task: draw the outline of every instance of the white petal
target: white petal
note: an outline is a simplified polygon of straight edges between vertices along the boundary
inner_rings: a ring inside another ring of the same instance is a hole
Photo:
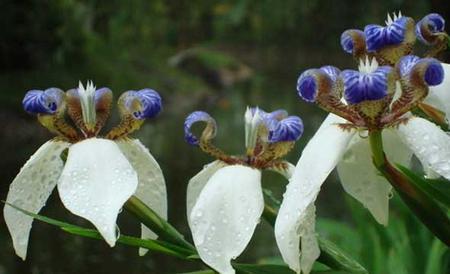
[[[68,143],[60,141],[48,141],[35,152],[22,168],[11,184],[7,195],[6,202],[17,206],[33,213],[38,213],[45,204],[55,186],[63,168],[63,162],[60,157],[62,151],[68,147]],[[28,216],[5,204],[4,211],[4,215],[5,221],[12,238],[16,254],[24,260],[26,257],[30,231],[32,226],[33,218]]]
[[[186,200],[187,204],[186,206],[187,212],[187,216],[190,216],[192,209],[196,202],[199,195],[206,184],[212,175],[218,170],[223,167],[227,165],[227,164],[221,161],[217,160],[207,165],[189,181],[187,189],[187,195]],[[190,218],[187,219],[190,221]]]
[[[311,225],[314,221],[314,216],[311,217],[307,210],[313,205],[322,184],[341,158],[345,151],[349,142],[354,134],[354,132],[344,131],[337,126],[336,123],[345,123],[345,120],[331,113],[324,121],[319,129],[306,146],[301,156],[285,193],[284,197],[275,225],[275,234],[278,246],[284,260],[290,268],[297,272],[309,273],[312,265],[319,255],[318,249],[314,248],[310,249],[302,249],[301,255],[298,243],[303,235],[301,231],[308,230]],[[313,246],[318,244],[312,238],[308,236],[310,242],[309,246]]]
[[[58,183],[58,189],[60,197],[66,208],[74,214],[84,218],[92,222],[105,239],[110,246],[114,246],[116,241],[116,219],[124,203],[135,193],[138,183],[138,179],[136,173],[117,145],[111,140],[91,138],[72,145],[69,149],[68,157],[60,179]]]
[[[233,274],[235,272],[231,265],[230,260],[235,258],[242,253],[252,237],[255,228],[259,221],[264,208],[264,204],[261,183],[261,174],[259,170],[239,165],[225,166],[214,173],[201,192],[193,208],[189,217],[190,221],[190,226],[195,244],[202,260],[211,267],[220,273],[227,274]]]
[[[149,207],[154,210],[157,214],[165,220],[167,220],[167,196],[166,187],[162,171],[159,165],[147,149],[139,140],[135,139],[133,140],[128,139],[122,140],[116,142],[122,152],[129,161],[134,169],[137,173],[139,182],[135,195]],[[157,235],[145,226],[146,225],[141,224],[141,238],[146,239],[156,239]],[[142,256],[146,254],[148,250],[140,247],[139,254]]]
[[[442,63],[444,70],[444,78],[443,82],[439,85],[434,87],[429,87],[429,95],[426,97],[425,102],[430,104],[445,112],[447,120],[450,121],[450,64],[446,64]]]
[[[414,153],[425,166],[427,166],[445,178],[450,180],[450,136],[448,135],[433,123],[421,118],[413,117],[405,124],[399,126],[398,131],[404,142],[411,148]]]
[[[363,139],[358,136],[354,136],[348,150],[344,155],[337,168],[341,182],[346,192],[362,203],[371,213],[379,224],[387,225],[389,213],[389,198],[392,188],[388,181],[379,174],[372,161],[371,150],[368,139]],[[412,155],[412,151],[408,147],[404,145],[395,132],[388,130],[384,130],[383,135],[384,147],[388,157],[391,162],[409,166]]]

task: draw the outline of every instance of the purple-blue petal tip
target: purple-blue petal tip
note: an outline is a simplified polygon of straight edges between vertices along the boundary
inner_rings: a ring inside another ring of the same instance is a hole
[[[132,112],[135,118],[141,120],[154,117],[159,114],[162,109],[162,100],[159,94],[155,90],[149,89],[144,89],[137,91],[132,90],[125,93],[127,97],[125,104]],[[131,102],[136,99],[140,101],[141,107],[138,109],[132,109],[132,105]],[[108,90],[102,90],[106,92]]]
[[[35,114],[54,114],[62,104],[64,99],[64,92],[57,88],[49,88],[44,91],[42,90],[31,90],[26,93],[22,102],[25,111]]]
[[[373,25],[375,24],[367,25],[364,29],[364,33],[366,37],[366,41],[367,49],[370,52],[376,51],[386,46],[399,44],[403,42],[405,37],[405,34],[408,22],[408,17],[401,17],[396,20],[392,22],[387,26]]]
[[[385,66],[384,67],[380,67],[371,73],[361,73],[358,71],[350,70],[346,70],[342,72],[342,76],[344,84],[344,97],[346,101],[350,104],[356,104],[365,101],[378,100],[384,98],[388,93],[388,74],[392,71],[392,67]]]
[[[422,42],[426,44],[430,44],[430,43],[425,37],[430,34],[433,34],[446,31],[445,30],[445,20],[440,14],[434,13],[432,13],[427,15],[423,18],[416,24],[415,31],[417,38]]]
[[[190,145],[197,146],[199,145],[199,139],[191,132],[191,128],[195,123],[200,122],[212,123],[215,129],[216,123],[214,119],[206,112],[202,111],[195,111],[190,114],[189,114],[185,120],[184,125],[184,135],[185,139]]]
[[[441,63],[437,59],[431,58],[424,58],[422,59],[416,56],[412,55],[402,57],[398,64],[401,76],[402,77],[408,76],[413,68],[418,64],[425,64],[424,68],[425,70],[423,76],[425,81],[427,85],[432,86],[441,84],[444,78],[444,71]]]
[[[429,64],[428,65],[425,72],[424,77],[425,82],[430,86],[433,86],[438,85],[442,83],[444,78],[444,70],[442,64],[437,60],[433,58],[425,58],[420,61],[422,62],[426,62]]]
[[[296,141],[302,136],[304,129],[303,122],[299,117],[295,116],[289,116],[279,121],[275,121],[273,122],[269,131],[268,139],[270,143],[285,142],[289,142]]]
[[[355,29],[351,29],[343,32],[340,39],[341,46],[345,52],[352,54],[354,49],[354,46],[353,35],[358,34],[362,36],[364,36],[364,32],[360,30]]]
[[[317,85],[315,76],[313,74],[314,69],[310,69],[302,73],[298,79],[297,83],[297,87],[298,95],[304,100],[308,102],[314,102],[316,98],[318,90],[317,91],[318,86]]]

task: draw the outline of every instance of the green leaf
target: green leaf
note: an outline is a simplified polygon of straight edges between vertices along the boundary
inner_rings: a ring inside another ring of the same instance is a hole
[[[183,259],[194,259],[198,258],[196,254],[193,254],[191,250],[188,250],[172,244],[157,240],[143,239],[130,236],[122,235],[118,238],[117,242],[121,244],[136,247],[140,247],[145,248],[151,251],[173,256]],[[82,227],[54,219],[44,216],[32,213],[28,211],[18,207],[12,204],[4,202],[6,205],[10,206],[23,213],[35,219],[48,224],[53,225],[58,227],[64,231],[72,234],[94,239],[104,240],[100,233],[96,230]]]
[[[446,252],[449,252],[449,250],[446,246],[436,239],[435,239],[431,247],[428,258],[426,267],[425,274],[436,274],[445,273],[445,271],[442,263],[443,261],[443,257],[445,256]]]
[[[233,267],[237,270],[237,273],[246,274],[275,274],[273,273],[280,274],[295,274],[295,272],[290,269],[285,265],[268,264],[264,265],[245,264],[237,263],[233,263]]]
[[[187,272],[177,273],[180,274],[215,274],[216,272],[212,270],[198,270],[200,271]]]
[[[345,271],[348,273],[368,273],[368,271],[355,260],[348,255],[338,247],[338,246],[322,237],[318,236],[319,245],[321,252],[320,256],[318,261],[328,266],[333,269],[338,270]]]
[[[134,215],[137,219],[155,233],[163,240],[182,247],[188,250],[191,250],[192,253],[196,253],[195,247],[184,239],[184,236],[180,233],[170,224],[135,196],[133,196],[125,203],[124,207],[127,211]]]
[[[413,183],[424,192],[448,209],[450,209],[450,182],[444,179],[427,179],[422,176],[417,174],[405,167],[401,165],[397,165],[401,172]]]
[[[319,246],[321,251],[321,255],[318,259],[318,261],[324,264],[333,269],[346,271],[350,273],[368,273],[366,269],[354,259],[349,256],[336,245],[330,241],[318,236]],[[265,204],[263,213],[263,217],[267,222],[273,226],[275,222],[277,215],[277,208]],[[264,191],[265,199],[269,199],[273,205],[279,205],[280,203],[271,193],[270,191]]]

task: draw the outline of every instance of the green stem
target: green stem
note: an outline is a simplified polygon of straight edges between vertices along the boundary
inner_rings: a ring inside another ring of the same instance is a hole
[[[133,196],[125,203],[124,208],[132,214],[146,226],[159,236],[163,240],[169,242],[187,249],[192,251],[193,254],[196,254],[195,247],[184,239],[183,235],[177,231],[177,230],[150,208],[146,205],[139,199],[135,196]]]
[[[406,177],[389,162],[386,157],[383,149],[382,136],[382,130],[373,130],[369,132],[369,141],[372,152],[373,162],[376,167],[397,191],[404,202],[427,227],[432,233],[448,246],[450,246],[450,221],[446,214],[441,210],[438,204],[418,188]]]

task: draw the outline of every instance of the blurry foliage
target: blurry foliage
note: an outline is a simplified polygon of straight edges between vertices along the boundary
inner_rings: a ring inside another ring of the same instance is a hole
[[[308,67],[333,64],[344,68],[354,66],[353,60],[340,49],[339,36],[346,28],[360,28],[369,23],[383,23],[386,13],[402,9],[403,13],[418,19],[434,10],[450,20],[450,7],[447,0],[417,1],[395,0],[369,1],[297,0],[232,0],[226,1],[190,0],[92,0],[1,0],[0,5],[0,84],[1,122],[0,151],[5,156],[0,160],[1,198],[5,197],[10,182],[30,154],[51,135],[34,123],[34,118],[21,111],[21,100],[26,90],[54,86],[67,89],[76,85],[79,80],[93,79],[99,86],[109,86],[115,91],[151,87],[161,92],[165,110],[156,120],[146,123],[139,135],[158,160],[165,174],[168,188],[170,221],[185,234],[189,235],[185,215],[185,190],[188,179],[212,159],[183,142],[182,122],[187,113],[196,109],[208,110],[219,124],[217,145],[232,154],[243,152],[244,129],[242,116],[247,105],[257,105],[267,110],[284,108],[294,115],[300,115],[305,123],[305,134],[287,158],[295,164],[302,149],[322,121],[324,113],[315,106],[296,100],[295,85],[299,72]],[[349,201],[352,214],[342,200],[345,195],[334,179],[329,179],[318,199],[318,231],[354,256],[374,274],[420,273],[431,274],[449,273],[449,252],[394,198],[389,225],[386,229],[376,224],[366,210],[354,201]],[[153,254],[140,258],[134,250],[122,247],[112,249],[100,243],[65,235],[44,225],[36,224],[30,242],[29,259],[24,263],[15,257],[3,219],[0,215],[0,273],[170,273],[195,270],[201,267]],[[207,54],[195,55],[196,61],[207,67],[207,71],[219,71],[237,62],[247,65],[254,71],[250,81],[236,83],[221,90],[205,81],[205,70],[188,70],[168,65],[169,58],[192,48],[205,48]],[[252,262],[263,257],[279,256],[270,225],[259,226],[249,247],[239,261]],[[75,223],[87,224],[63,210],[57,198],[52,198],[42,214],[69,219]],[[268,175],[263,184],[281,198],[285,183],[279,176]],[[120,226],[127,233],[137,235],[131,218],[124,217]]]

